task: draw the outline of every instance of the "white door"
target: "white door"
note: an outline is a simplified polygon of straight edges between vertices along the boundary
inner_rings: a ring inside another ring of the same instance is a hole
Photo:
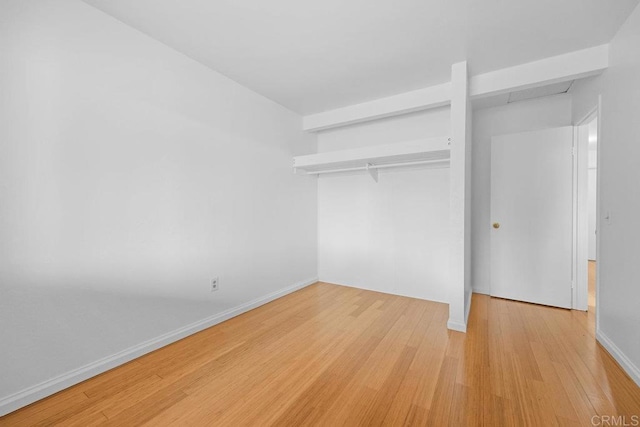
[[[572,307],[573,200],[573,161],[572,157],[573,127],[562,127],[538,131],[492,137],[491,151],[491,225],[491,291],[492,296],[566,308]]]

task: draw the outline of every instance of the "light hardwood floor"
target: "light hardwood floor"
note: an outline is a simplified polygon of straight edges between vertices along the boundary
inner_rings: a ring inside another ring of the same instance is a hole
[[[321,282],[185,339],[1,418],[1,425],[201,425],[272,425],[289,426],[312,425],[496,425],[591,425],[592,415],[640,414],[640,390],[594,339],[594,314],[552,308],[474,295],[468,334],[446,330],[447,305],[327,284]]]

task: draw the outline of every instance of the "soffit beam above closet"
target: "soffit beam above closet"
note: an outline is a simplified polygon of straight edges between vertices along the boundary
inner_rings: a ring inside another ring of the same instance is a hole
[[[442,84],[379,99],[315,114],[303,116],[303,130],[313,132],[368,121],[450,105],[451,101],[451,83],[447,82]]]
[[[521,90],[598,75],[608,67],[608,45],[606,44],[547,58],[474,76],[469,78],[469,97],[475,100]],[[303,117],[303,131],[314,132],[418,111],[451,105],[451,82],[437,85],[346,107],[309,115]]]
[[[492,96],[584,78],[600,74],[609,66],[608,54],[610,47],[607,44],[568,53],[516,66],[470,77],[470,90],[469,95],[471,99],[477,99]]]

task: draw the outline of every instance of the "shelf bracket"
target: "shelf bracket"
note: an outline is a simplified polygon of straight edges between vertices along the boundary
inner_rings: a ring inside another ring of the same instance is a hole
[[[376,182],[378,182],[378,172],[377,168],[371,166],[373,166],[373,165],[369,163],[366,164],[366,169],[367,171],[374,180]]]

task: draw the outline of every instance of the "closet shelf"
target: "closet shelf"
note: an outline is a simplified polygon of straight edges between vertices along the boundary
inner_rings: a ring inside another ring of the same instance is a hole
[[[320,174],[362,170],[367,170],[377,182],[377,169],[386,168],[430,164],[448,165],[450,157],[450,138],[444,137],[412,141],[321,153],[294,157],[293,162],[294,173],[303,172],[307,174]]]

